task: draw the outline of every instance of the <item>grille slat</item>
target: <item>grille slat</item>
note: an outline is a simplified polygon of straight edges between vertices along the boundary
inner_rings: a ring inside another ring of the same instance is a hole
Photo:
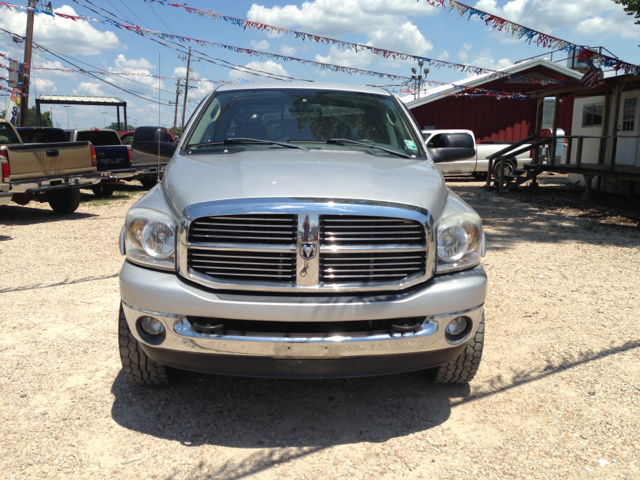
[[[297,232],[297,215],[267,215],[260,217],[253,215],[248,217],[236,216],[203,217],[193,221],[189,233],[189,243],[196,243],[206,241],[229,241],[235,244],[251,244],[290,245],[295,243]]]
[[[323,215],[320,220],[323,245],[333,247],[357,245],[384,245],[404,243],[414,243],[422,247],[426,244],[424,226],[416,221],[399,218],[355,216],[351,215]]]
[[[326,283],[367,283],[402,279],[425,271],[426,265],[426,253],[409,255],[402,253],[397,254],[372,252],[355,254],[351,253],[327,253],[322,256],[320,269],[322,281]],[[410,261],[406,261],[408,256]]]

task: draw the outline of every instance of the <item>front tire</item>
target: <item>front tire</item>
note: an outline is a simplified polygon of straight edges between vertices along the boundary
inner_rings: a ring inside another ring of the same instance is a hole
[[[484,339],[484,312],[483,312],[475,334],[468,343],[464,351],[455,359],[443,365],[437,367],[434,382],[439,383],[458,384],[470,382],[475,376],[481,361]]]
[[[124,374],[127,380],[138,385],[166,385],[172,382],[175,377],[176,371],[171,368],[156,362],[146,355],[132,333],[127,322],[122,305],[121,305],[119,314],[118,335],[120,355]]]
[[[52,193],[52,196],[48,202],[53,211],[59,214],[69,214],[76,211],[80,203],[81,196],[78,188],[68,188]]]

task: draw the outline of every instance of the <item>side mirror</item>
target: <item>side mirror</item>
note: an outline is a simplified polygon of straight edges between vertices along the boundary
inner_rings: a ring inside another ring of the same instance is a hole
[[[131,149],[139,153],[155,157],[159,156],[164,159],[169,159],[173,156],[178,144],[171,141],[171,137],[165,128],[161,127],[139,127],[134,131],[133,140],[131,144]]]
[[[427,150],[430,156],[435,163],[451,162],[473,158],[476,156],[476,149],[474,140],[472,136],[466,133],[445,133],[436,135],[427,142]]]

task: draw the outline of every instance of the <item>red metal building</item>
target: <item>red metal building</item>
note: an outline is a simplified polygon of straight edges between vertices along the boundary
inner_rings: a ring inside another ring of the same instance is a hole
[[[497,142],[517,142],[536,132],[535,124],[538,113],[538,102],[534,98],[525,100],[507,99],[499,99],[487,96],[470,97],[464,96],[451,97],[446,95],[462,92],[451,85],[428,90],[422,98],[405,101],[422,129],[467,129],[473,131],[478,143]],[[547,80],[559,80],[579,85],[582,73],[544,59],[536,59],[511,66],[500,71],[506,73]],[[523,93],[538,92],[547,88],[558,87],[557,83],[548,86],[509,78],[496,79],[487,74],[470,78],[454,83],[458,85],[504,92]],[[566,135],[571,135],[573,104],[573,98],[567,98],[561,103],[558,127],[563,129]]]

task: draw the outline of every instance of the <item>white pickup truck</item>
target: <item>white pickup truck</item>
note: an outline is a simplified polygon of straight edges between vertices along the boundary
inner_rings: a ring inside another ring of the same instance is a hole
[[[470,130],[455,129],[457,130],[436,130],[422,131],[426,146],[437,147],[441,138],[451,139],[451,133],[462,143],[467,147],[473,146],[476,152],[475,156],[462,160],[450,162],[436,162],[439,169],[445,175],[471,174],[477,177],[482,177],[486,176],[488,165],[487,157],[495,153],[508,147],[509,143],[476,144],[474,133]],[[531,163],[530,152],[526,152],[522,154],[504,161],[505,175],[512,174],[516,168],[523,168],[524,165]],[[499,175],[499,165],[495,162],[493,174],[496,179]],[[447,134],[446,138],[442,134]]]

